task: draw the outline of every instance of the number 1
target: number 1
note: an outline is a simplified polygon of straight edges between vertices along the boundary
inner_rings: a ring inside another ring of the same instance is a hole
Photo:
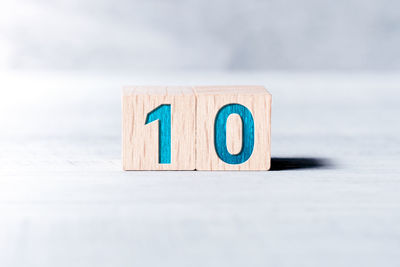
[[[158,124],[159,130],[158,137],[159,151],[158,149],[159,157],[159,164],[170,164],[171,162],[171,104],[162,104],[147,114],[145,125],[146,124],[150,123],[156,120],[159,120],[159,126]]]

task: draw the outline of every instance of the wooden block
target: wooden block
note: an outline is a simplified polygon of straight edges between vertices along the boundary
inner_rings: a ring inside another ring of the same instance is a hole
[[[124,170],[195,170],[195,107],[196,105],[194,92],[191,87],[177,87],[143,86],[141,87],[130,87],[124,88],[122,100],[122,117],[123,137],[122,158]]]
[[[261,86],[202,86],[194,88],[197,100],[196,123],[196,170],[269,170],[270,164],[271,96],[265,88]]]

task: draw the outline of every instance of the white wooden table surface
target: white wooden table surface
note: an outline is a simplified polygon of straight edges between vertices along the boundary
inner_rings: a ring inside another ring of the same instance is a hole
[[[0,73],[0,266],[230,266],[400,266],[400,77],[399,73],[182,73],[141,74],[137,73]],[[120,106],[121,86],[129,84],[263,84],[273,94],[272,121],[272,172],[125,172],[121,170]]]

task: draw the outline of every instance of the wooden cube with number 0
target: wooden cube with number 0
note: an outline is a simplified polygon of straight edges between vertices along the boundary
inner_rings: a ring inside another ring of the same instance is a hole
[[[196,115],[196,170],[269,170],[271,158],[270,145],[271,113],[271,96],[263,86],[200,86],[194,88],[196,95],[197,110]]]
[[[127,170],[195,170],[195,96],[192,87],[173,87],[151,86],[134,86],[124,88],[122,97],[123,135],[122,153],[123,169]]]

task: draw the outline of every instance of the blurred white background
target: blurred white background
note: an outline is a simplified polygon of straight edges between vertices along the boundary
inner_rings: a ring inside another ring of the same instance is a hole
[[[117,69],[174,70],[378,70],[398,70],[400,66],[400,2],[395,0],[346,0],[330,1],[308,0],[186,0],[115,0],[2,0],[0,4],[0,67],[4,69],[59,69],[66,70],[75,69],[102,70]]]

